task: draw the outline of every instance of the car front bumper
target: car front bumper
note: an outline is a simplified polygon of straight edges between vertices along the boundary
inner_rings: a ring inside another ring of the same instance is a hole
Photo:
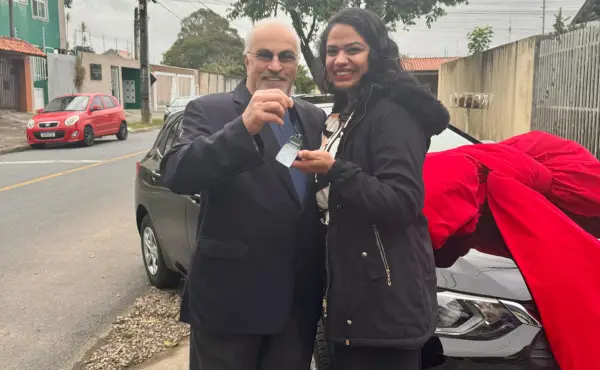
[[[546,338],[542,329],[527,325],[520,325],[517,329],[498,339],[487,341],[473,341],[448,338],[439,338],[443,348],[444,364],[430,368],[432,370],[560,370],[551,352]]]
[[[75,126],[60,126],[60,127],[40,129],[42,128],[26,129],[26,135],[28,144],[59,143],[65,143],[78,142],[83,140],[83,131]]]

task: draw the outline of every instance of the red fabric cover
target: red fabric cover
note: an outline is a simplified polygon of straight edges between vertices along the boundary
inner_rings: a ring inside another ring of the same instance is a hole
[[[424,176],[426,193],[424,212],[430,222],[430,232],[438,266],[447,267],[473,247],[495,255],[511,256],[519,267],[536,303],[555,358],[563,370],[590,370],[590,353],[594,353],[597,334],[600,322],[600,242],[592,234],[600,234],[600,161],[579,144],[546,133],[534,131],[494,144],[469,145],[442,152],[428,154],[424,168]]]

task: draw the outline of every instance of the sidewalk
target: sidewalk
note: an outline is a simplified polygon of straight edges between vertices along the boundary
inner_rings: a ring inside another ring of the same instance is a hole
[[[131,370],[189,370],[189,337],[180,342],[177,346],[154,357],[146,362],[131,368]]]
[[[27,122],[33,116],[28,113],[15,112],[6,110],[0,110],[0,154],[17,151],[26,150],[29,148],[26,141],[25,132]]]

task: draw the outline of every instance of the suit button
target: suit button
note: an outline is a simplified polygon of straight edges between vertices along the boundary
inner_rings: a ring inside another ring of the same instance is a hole
[[[336,205],[337,210],[341,210],[342,206],[338,204],[337,207]]]
[[[352,325],[352,320],[347,320],[347,324],[350,325]]]
[[[368,256],[367,252],[362,252],[361,256],[364,258],[366,258]]]

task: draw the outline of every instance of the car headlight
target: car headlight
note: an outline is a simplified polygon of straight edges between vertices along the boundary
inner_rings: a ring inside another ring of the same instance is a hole
[[[75,115],[70,117],[65,120],[65,125],[67,126],[71,126],[75,124],[75,123],[79,121],[80,117],[77,115]]]
[[[472,296],[444,291],[438,293],[438,325],[436,331],[437,336],[474,340],[487,340],[502,337],[523,323],[529,324],[528,318],[515,315],[510,308],[499,300],[495,299]]]
[[[34,128],[35,125],[35,121],[32,119],[30,119],[27,124],[27,128],[31,129]]]

